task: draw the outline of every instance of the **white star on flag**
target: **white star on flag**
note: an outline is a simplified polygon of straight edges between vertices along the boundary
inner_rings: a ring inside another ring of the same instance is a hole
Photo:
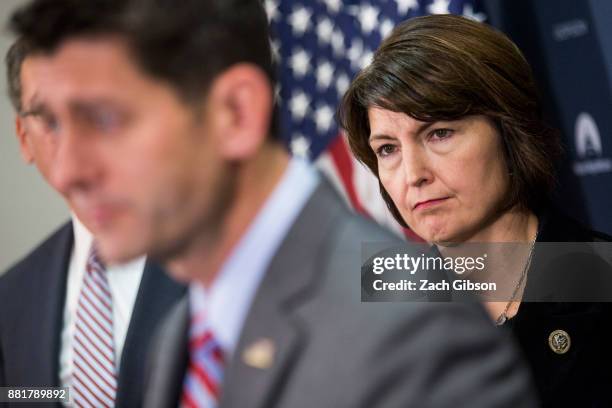
[[[369,50],[368,50],[363,53],[360,63],[362,69],[366,67],[372,62],[373,58],[373,52]]]
[[[314,118],[318,132],[324,132],[328,130],[331,126],[333,120],[334,112],[328,105],[323,105],[315,109]]]
[[[394,26],[393,22],[389,19],[385,19],[382,24],[381,23],[380,30],[381,38],[385,39],[392,31],[394,27]]]
[[[278,9],[278,5],[277,1],[273,0],[265,0],[264,5],[268,19],[269,22],[273,22],[278,21],[279,17],[280,17]]]
[[[467,18],[474,20],[474,21],[483,22],[486,20],[486,16],[484,13],[480,12],[475,12],[472,4],[465,4],[464,6],[462,15]]]
[[[317,87],[320,89],[325,89],[329,87],[333,78],[334,67],[329,61],[321,62],[317,68],[316,76],[317,80]]]
[[[279,40],[277,39],[270,39],[270,43],[272,54],[272,58],[275,63],[278,63],[280,60],[280,47],[281,45]]]
[[[335,56],[338,57],[342,57],[344,54],[345,48],[344,37],[341,31],[338,29],[339,30],[334,30],[334,31],[331,37],[331,45]]]
[[[339,12],[342,4],[341,0],[323,0],[323,1],[327,7],[330,12],[337,13]]]
[[[414,9],[418,9],[419,5],[417,0],[396,0],[398,14],[401,16],[408,14],[409,10]]]
[[[312,14],[307,8],[303,7],[297,7],[289,17],[289,22],[292,28],[294,35],[299,36],[303,36],[305,32],[309,29],[310,23],[310,19]]]
[[[347,90],[350,85],[350,80],[346,74],[342,74],[337,77],[336,84],[337,94],[342,97]]]
[[[319,21],[316,28],[318,40],[322,43],[330,43],[334,27],[333,28],[333,24],[329,18],[324,18]]]
[[[379,10],[375,7],[371,5],[365,5],[359,8],[358,17],[361,24],[362,31],[366,34],[371,33],[378,24],[378,20]]]
[[[303,158],[308,160],[310,152],[310,141],[302,135],[298,134],[299,135],[293,137],[290,144],[290,148],[294,156]]]
[[[297,91],[299,92],[294,92],[289,102],[289,108],[293,118],[297,121],[302,120],[306,115],[308,111],[310,103],[310,99],[307,94],[302,91]]]
[[[274,88],[274,99],[275,103],[279,105],[279,106],[282,105],[283,101],[282,99],[281,92],[282,87],[281,84],[277,83]]]
[[[357,69],[361,68],[360,64],[364,49],[362,39],[357,38],[352,42],[351,46],[347,52],[347,56],[351,62],[351,66]]]
[[[294,52],[290,59],[289,64],[293,71],[295,76],[299,78],[304,77],[308,72],[310,68],[310,57],[304,49],[298,48]]]
[[[448,14],[449,10],[450,0],[434,0],[433,3],[428,6],[428,9],[429,13],[434,14]]]

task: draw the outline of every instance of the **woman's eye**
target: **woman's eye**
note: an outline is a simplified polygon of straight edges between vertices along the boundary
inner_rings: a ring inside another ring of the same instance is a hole
[[[453,131],[451,129],[441,128],[442,129],[437,129],[433,130],[430,134],[430,138],[436,139],[439,140],[445,139],[451,136]]]
[[[388,144],[386,144],[381,146],[376,149],[376,154],[380,157],[386,157],[395,152],[396,148],[394,145]]]

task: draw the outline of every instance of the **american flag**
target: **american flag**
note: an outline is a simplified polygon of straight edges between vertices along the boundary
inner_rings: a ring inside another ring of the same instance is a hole
[[[419,239],[414,234],[401,228],[392,217],[380,195],[377,181],[367,168],[354,159],[342,134],[335,121],[335,113],[339,102],[354,76],[371,61],[374,52],[382,40],[388,36],[396,24],[411,17],[429,14],[459,14],[482,22],[487,19],[478,0],[383,0],[361,1],[321,0],[264,0],[273,35],[271,40],[274,56],[279,67],[279,82],[276,96],[280,109],[281,135],[292,153],[309,159],[326,174],[347,202],[354,210],[374,219],[399,234],[405,234],[408,238]]]

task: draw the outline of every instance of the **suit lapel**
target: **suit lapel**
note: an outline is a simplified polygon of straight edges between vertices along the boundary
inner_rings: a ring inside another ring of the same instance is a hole
[[[165,313],[169,311],[173,304],[185,294],[185,287],[170,279],[159,266],[147,260],[143,273],[125,341],[121,359],[118,382],[119,386],[116,398],[116,407],[129,407],[142,405],[143,377],[149,342],[153,335],[157,325]]]
[[[36,377],[34,384],[53,386],[59,386],[59,362],[60,340],[63,324],[63,314],[68,266],[73,243],[72,224],[68,223],[57,233],[56,237],[38,258],[36,267],[38,277],[37,282],[31,282],[37,288],[31,297],[30,310],[27,314],[33,317],[29,322],[26,333],[21,336],[23,343],[23,350],[27,350],[28,358],[32,363],[24,365],[24,367],[39,367],[32,375]]]
[[[256,408],[275,405],[275,399],[280,393],[275,391],[288,381],[293,363],[297,361],[301,347],[305,346],[306,333],[292,312],[296,306],[311,298],[317,274],[321,270],[317,266],[319,254],[324,254],[327,245],[328,229],[334,217],[342,208],[339,200],[327,182],[323,181],[312,195],[275,255],[259,288],[247,317],[235,352],[226,370],[220,407],[226,408],[246,406]]]
[[[161,329],[157,331],[154,341],[150,348],[152,351],[145,374],[146,378],[146,392],[143,407],[164,408],[177,406],[181,397],[183,383],[189,359],[188,344],[188,334],[190,319],[188,296],[184,296],[173,308],[161,325]]]

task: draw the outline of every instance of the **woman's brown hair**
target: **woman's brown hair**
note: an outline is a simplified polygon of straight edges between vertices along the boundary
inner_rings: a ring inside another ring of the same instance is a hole
[[[511,176],[506,209],[516,205],[537,212],[546,201],[555,183],[555,165],[561,150],[558,133],[543,122],[538,93],[529,64],[515,44],[506,36],[487,25],[452,15],[435,15],[411,19],[397,26],[376,52],[371,64],[359,73],[344,96],[338,111],[339,124],[346,130],[351,149],[356,157],[366,165],[378,177],[377,159],[368,142],[370,131],[367,108],[376,107],[405,114],[422,121],[455,120],[468,115],[484,115],[491,119],[500,133],[504,148],[504,158]],[[390,197],[380,183],[381,193],[393,215],[402,225],[407,226]]]

